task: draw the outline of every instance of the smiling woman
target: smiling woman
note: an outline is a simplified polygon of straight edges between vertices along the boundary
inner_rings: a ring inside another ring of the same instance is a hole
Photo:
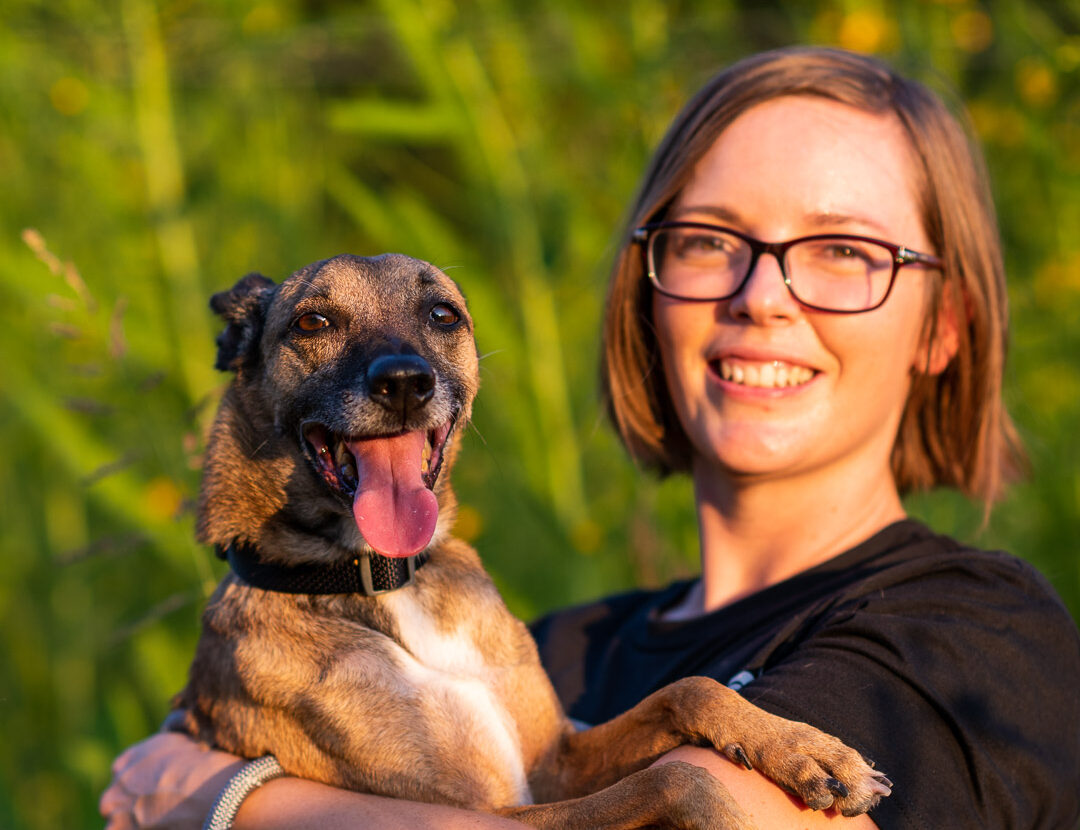
[[[632,456],[662,472],[689,471],[695,485],[702,577],[655,592],[638,592],[552,616],[535,627],[546,664],[572,716],[594,723],[675,677],[700,673],[728,682],[761,706],[832,731],[877,761],[897,783],[893,795],[857,824],[893,827],[966,827],[1073,827],[1080,812],[1080,702],[1071,690],[1080,679],[1080,637],[1044,579],[1011,557],[967,549],[907,519],[900,497],[911,490],[950,485],[992,504],[1023,459],[1000,394],[1008,319],[1000,248],[979,153],[935,95],[870,58],[826,49],[792,49],[753,56],[713,78],[677,117],[647,170],[613,274],[605,323],[604,377],[610,414]],[[763,827],[815,826],[822,816],[808,816],[775,787],[695,747],[668,756],[704,765],[726,782]],[[1017,682],[1053,671],[1071,678],[1060,685]]]

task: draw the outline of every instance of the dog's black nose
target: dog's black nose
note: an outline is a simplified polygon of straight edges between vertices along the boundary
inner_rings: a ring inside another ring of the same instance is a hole
[[[435,384],[434,372],[428,362],[418,355],[384,355],[373,360],[367,371],[367,383],[370,396],[380,404],[404,419],[414,411],[424,406],[433,397]]]

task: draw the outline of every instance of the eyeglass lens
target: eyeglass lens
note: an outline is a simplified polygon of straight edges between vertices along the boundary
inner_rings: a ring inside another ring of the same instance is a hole
[[[842,236],[800,241],[786,250],[782,267],[792,292],[799,301],[820,308],[841,311],[868,309],[880,303],[888,292],[893,274],[893,253],[887,248],[874,243]],[[753,249],[745,239],[721,231],[688,227],[655,229],[650,239],[650,263],[661,289],[687,299],[717,299],[730,296],[738,291],[754,260]]]

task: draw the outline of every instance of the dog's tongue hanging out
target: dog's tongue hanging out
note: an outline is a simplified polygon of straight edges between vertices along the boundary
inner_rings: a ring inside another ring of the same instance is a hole
[[[402,557],[417,554],[427,546],[433,536],[438,516],[438,505],[434,493],[425,486],[421,472],[422,456],[426,435],[422,430],[389,437],[350,441],[347,445],[355,458],[359,483],[354,499],[353,510],[357,525],[366,542],[379,553],[390,557]]]

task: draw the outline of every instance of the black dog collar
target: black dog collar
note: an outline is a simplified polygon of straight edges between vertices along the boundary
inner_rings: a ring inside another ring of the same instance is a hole
[[[424,553],[409,557],[388,557],[377,554],[361,555],[344,562],[329,564],[305,564],[290,566],[260,561],[256,547],[233,543],[224,549],[217,547],[216,552],[219,557],[228,561],[232,570],[246,583],[264,590],[293,594],[317,594],[321,595],[355,593],[372,596],[395,590],[411,583],[415,573],[428,559]]]

